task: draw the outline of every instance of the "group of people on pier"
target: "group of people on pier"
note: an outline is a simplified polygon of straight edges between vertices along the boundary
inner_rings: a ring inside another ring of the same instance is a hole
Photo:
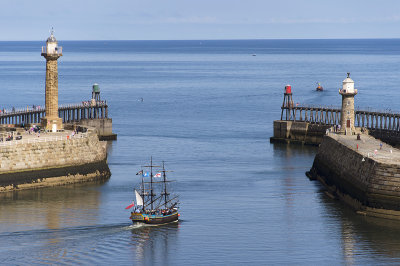
[[[341,125],[334,125],[334,132],[340,132],[341,128]]]

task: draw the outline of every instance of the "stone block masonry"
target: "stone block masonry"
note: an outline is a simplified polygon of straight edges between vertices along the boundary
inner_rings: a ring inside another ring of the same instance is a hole
[[[112,132],[112,119],[110,118],[99,118],[97,119],[83,119],[78,122],[79,125],[92,127],[97,129],[97,133],[98,135],[100,140],[115,140],[117,139],[117,135]]]
[[[357,140],[356,136],[347,136],[336,134],[330,134],[324,137],[311,169],[307,174],[312,179],[318,179],[321,183],[327,187],[329,192],[351,206],[360,213],[367,215],[395,219],[400,219],[400,150],[386,144],[366,134],[361,134],[361,140]]]
[[[110,178],[110,172],[107,163],[106,143],[99,141],[97,134],[93,131],[89,131],[85,137],[39,142],[17,144],[4,146],[0,146],[0,191],[6,191],[29,188],[59,185],[86,181],[98,179]]]
[[[323,125],[306,122],[298,122],[292,121],[278,120],[274,122],[274,136],[270,138],[271,142],[296,143],[310,145],[317,145],[321,143],[327,129],[331,127],[330,125]]]
[[[58,57],[57,55],[56,59],[50,60],[52,59],[47,59],[46,64],[46,88],[45,99],[46,113],[46,117],[54,118],[58,118],[58,76],[57,61]]]

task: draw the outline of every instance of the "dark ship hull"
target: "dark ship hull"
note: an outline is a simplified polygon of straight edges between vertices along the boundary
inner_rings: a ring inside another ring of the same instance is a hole
[[[130,219],[131,219],[133,223],[142,223],[156,225],[165,224],[175,222],[179,220],[179,214],[177,211],[173,213],[168,215],[147,214],[143,213],[133,213],[132,211],[131,215]]]

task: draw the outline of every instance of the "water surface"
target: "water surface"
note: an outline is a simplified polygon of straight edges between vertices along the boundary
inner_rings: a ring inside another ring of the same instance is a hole
[[[80,102],[90,98],[92,83],[100,83],[102,99],[107,100],[118,140],[109,144],[108,160],[112,174],[110,181],[0,194],[0,257],[4,264],[51,264],[182,265],[357,264],[400,264],[400,224],[356,215],[348,208],[326,196],[320,184],[307,180],[304,174],[311,167],[317,147],[270,144],[269,139],[273,132],[272,121],[279,119],[284,87],[288,82],[292,85],[294,102],[338,106],[341,100],[338,89],[349,71],[357,87],[356,106],[385,110],[398,110],[400,57],[400,40],[246,40],[242,41],[60,41],[64,55],[59,60],[59,104]],[[129,205],[133,197],[132,189],[139,181],[135,174],[151,155],[157,161],[165,160],[167,167],[174,170],[170,177],[178,181],[174,189],[181,199],[181,220],[178,224],[156,227],[132,226],[125,206]],[[0,42],[0,108],[44,105],[45,61],[40,55],[41,42]],[[323,93],[315,92],[316,82],[321,82],[325,89]]]

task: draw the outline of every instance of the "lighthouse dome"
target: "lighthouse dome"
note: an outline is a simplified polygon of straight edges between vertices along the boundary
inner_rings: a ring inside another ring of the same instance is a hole
[[[52,32],[51,35],[47,40],[47,42],[57,42],[56,38],[54,36]]]
[[[345,93],[355,93],[354,85],[354,81],[350,78],[350,73],[347,73],[348,75],[346,79],[344,81],[343,79],[343,84],[342,91]]]

